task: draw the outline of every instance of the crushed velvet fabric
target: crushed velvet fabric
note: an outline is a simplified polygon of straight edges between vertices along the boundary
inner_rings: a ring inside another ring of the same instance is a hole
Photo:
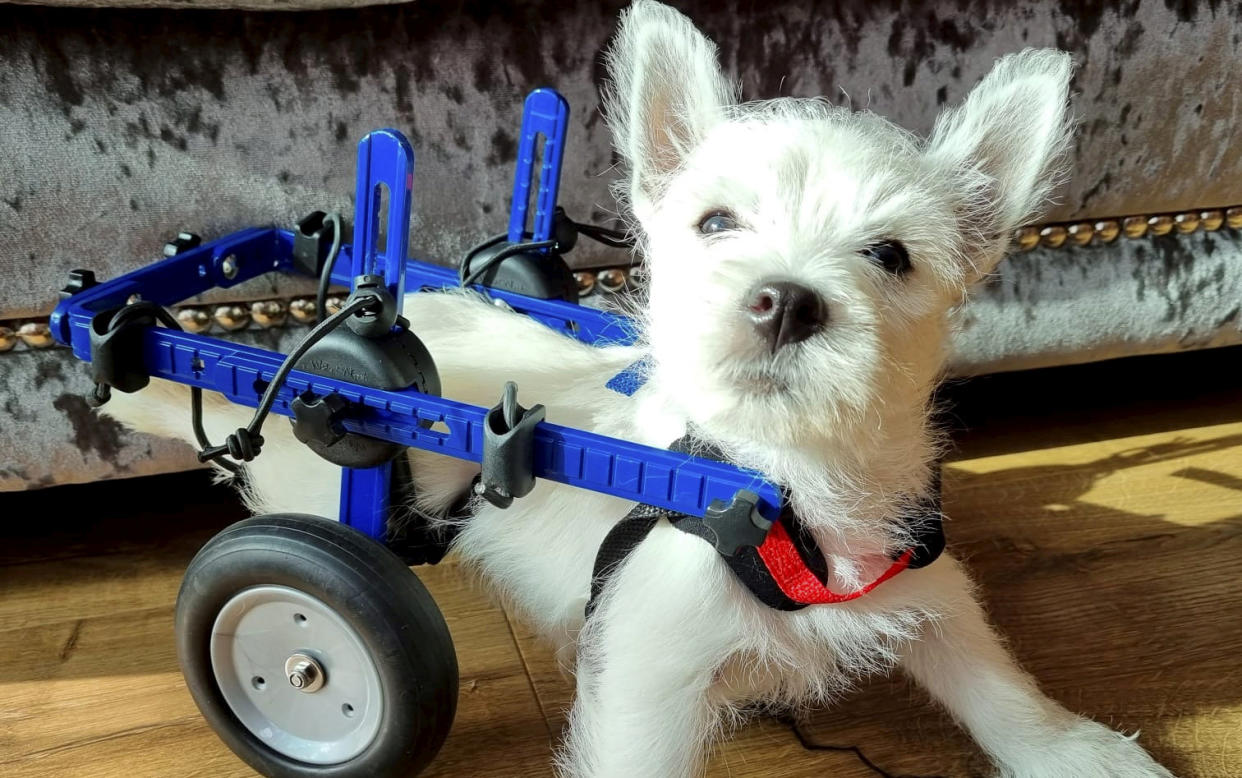
[[[1045,249],[1009,256],[1003,267],[960,313],[961,321],[950,371],[957,375],[971,375],[1108,359],[1121,356],[1206,348],[1242,343],[1242,233],[1224,228],[1217,232],[1151,237],[1140,240],[1119,239],[1111,245]]]
[[[88,9],[0,4],[0,321],[47,314],[69,268],[87,266],[107,277],[157,258],[164,240],[181,229],[214,236],[252,224],[288,224],[315,207],[351,213],[355,142],[369,129],[392,125],[409,135],[418,155],[411,248],[416,256],[451,264],[474,240],[503,229],[522,95],[535,85],[556,85],[574,106],[561,199],[575,218],[604,221],[615,207],[608,191],[614,160],[598,109],[599,56],[621,3],[419,2],[410,4],[288,13],[183,9]],[[1058,46],[1076,55],[1074,111],[1082,120],[1070,176],[1051,219],[1110,217],[1242,204],[1242,155],[1237,154],[1242,6],[1213,0],[1132,0],[1115,4],[1009,0],[906,3],[856,0],[754,3],[678,2],[721,46],[723,63],[740,81],[746,98],[814,94],[876,111],[922,134],[940,108],[960,100],[999,55],[1026,46]],[[997,279],[966,309],[955,365],[962,374],[1237,342],[1238,235],[1227,230],[1215,234],[1116,241],[1106,246],[1036,250],[1002,263]],[[120,433],[114,458],[101,457],[56,398],[85,388],[82,368],[60,351],[0,353],[0,490],[184,466],[162,445]],[[310,289],[304,282],[280,279],[237,288],[211,299],[252,299]],[[585,245],[570,257],[579,266],[617,263],[618,253]]]
[[[15,4],[78,7],[148,8],[213,9],[236,9],[262,11],[293,11],[319,9],[348,8],[409,2],[413,0],[9,0]]]
[[[574,106],[562,199],[577,218],[602,219],[614,206],[608,191],[613,159],[598,108],[599,53],[612,31],[619,3],[520,2],[424,3],[290,14],[187,10],[107,10],[4,6],[0,52],[0,319],[45,312],[62,272],[83,263],[111,273],[153,258],[168,235],[187,228],[212,236],[251,224],[288,223],[315,206],[350,210],[355,142],[369,129],[393,125],[409,135],[418,153],[412,250],[419,256],[452,263],[469,243],[503,226],[521,96],[536,85],[556,85]],[[927,132],[939,108],[961,99],[999,55],[1026,46],[1059,46],[1077,55],[1074,110],[1083,120],[1072,173],[1053,218],[1126,215],[1242,203],[1242,156],[1236,153],[1242,55],[1242,4],[1137,0],[1116,5],[997,0],[907,5],[884,2],[722,3],[698,1],[681,4],[721,46],[723,63],[740,80],[745,96],[820,95],[878,112],[917,132]],[[577,261],[600,261],[584,250]]]

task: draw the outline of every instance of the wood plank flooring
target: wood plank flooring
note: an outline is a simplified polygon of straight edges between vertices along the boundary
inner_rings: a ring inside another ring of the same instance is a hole
[[[950,543],[978,578],[992,614],[1027,668],[1063,704],[1127,731],[1142,730],[1142,741],[1181,777],[1238,778],[1242,770],[1242,391],[1221,382],[1242,354],[1228,350],[977,380],[947,390],[957,447],[945,469],[944,491]],[[198,547],[218,529],[244,515],[231,493],[197,473],[0,496],[0,775],[25,778],[253,775],[205,726],[182,684],[173,649],[172,610],[182,569]],[[546,776],[573,689],[550,649],[503,612],[471,577],[452,563],[417,570],[444,610],[457,645],[462,676],[458,717],[448,743],[426,776]],[[710,776],[973,778],[989,774],[985,758],[918,690],[896,677],[867,684],[839,706],[790,719],[758,718],[715,749]]]

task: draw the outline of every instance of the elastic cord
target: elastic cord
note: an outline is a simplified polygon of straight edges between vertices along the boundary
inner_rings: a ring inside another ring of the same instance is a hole
[[[335,263],[339,255],[342,243],[342,229],[340,215],[335,212],[330,212],[324,218],[324,222],[332,224],[333,230],[333,242],[320,273],[316,297],[316,320],[321,323],[327,317],[326,304],[327,296]]]
[[[226,455],[244,461],[250,461],[259,455],[264,441],[260,433],[263,425],[273,406],[278,392],[297,363],[311,347],[332,331],[336,329],[355,313],[382,303],[377,296],[365,295],[356,298],[344,306],[337,312],[318,324],[300,341],[298,345],[283,361],[265,390],[250,422],[245,428],[241,428],[227,438],[224,445],[204,449],[198,456],[200,461],[216,461]]]

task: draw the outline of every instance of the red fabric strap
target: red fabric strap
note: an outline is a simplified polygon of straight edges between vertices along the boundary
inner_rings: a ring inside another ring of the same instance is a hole
[[[914,549],[908,549],[879,577],[865,586],[853,592],[843,594],[830,591],[806,565],[782,523],[777,521],[772,526],[764,542],[757,550],[773,579],[784,594],[793,601],[804,604],[827,604],[844,602],[860,597],[907,568],[914,554]]]

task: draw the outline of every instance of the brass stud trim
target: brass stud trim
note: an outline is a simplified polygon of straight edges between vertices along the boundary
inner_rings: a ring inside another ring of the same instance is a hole
[[[1039,246],[1054,248],[1111,243],[1122,235],[1131,240],[1167,235],[1175,230],[1180,236],[1223,229],[1242,230],[1242,205],[1229,207],[1149,215],[1133,215],[1119,218],[1067,224],[1028,225],[1015,230],[1012,237],[1015,249],[1028,252]],[[189,332],[200,333],[218,328],[227,332],[243,330],[252,325],[267,329],[313,324],[316,318],[316,304],[313,297],[297,297],[207,306],[185,305],[174,308],[177,321]],[[24,348],[45,349],[56,345],[47,320],[24,320],[0,322],[0,353],[20,351]],[[617,293],[633,285],[641,285],[644,279],[640,268],[626,266],[574,272],[580,295],[585,296],[594,292]],[[340,310],[345,300],[340,296],[330,296],[327,301],[328,314]]]
[[[1148,223],[1146,218],[1141,216],[1131,216],[1125,218],[1122,223],[1123,230],[1127,238],[1134,239],[1142,238],[1146,235],[1148,227]]]
[[[1173,218],[1168,215],[1162,214],[1149,217],[1147,221],[1149,234],[1157,236],[1167,235],[1172,231],[1174,224]]]
[[[250,323],[250,314],[249,309],[238,304],[227,304],[218,306],[214,310],[212,316],[216,322],[226,331],[237,331],[245,328]]]
[[[264,329],[282,326],[285,322],[288,311],[284,302],[276,300],[254,301],[250,307],[251,318]]]
[[[1033,249],[1039,244],[1040,236],[1040,231],[1038,227],[1028,226],[1017,230],[1015,234],[1015,240],[1020,251],[1028,251]]]
[[[625,270],[619,267],[617,268],[609,268],[599,271],[596,275],[596,280],[599,287],[604,291],[614,293],[620,291],[625,288],[628,279]]]
[[[1067,228],[1059,225],[1052,225],[1044,227],[1040,230],[1041,244],[1050,248],[1060,248],[1066,241],[1068,234]]]
[[[1105,243],[1110,243],[1118,237],[1121,231],[1120,223],[1116,220],[1104,220],[1095,222],[1094,229],[1095,236],[1101,241]]]
[[[1120,218],[1067,224],[1029,225],[1016,229],[1012,236],[1013,248],[1020,252],[1030,251],[1039,246],[1054,248],[1111,243],[1121,235],[1129,239],[1140,239],[1150,236],[1163,236],[1175,231],[1180,235],[1214,231],[1226,226],[1232,229],[1242,229],[1242,205],[1221,209],[1206,209],[1165,214],[1133,215]]]
[[[296,322],[303,324],[308,324],[313,322],[316,317],[316,301],[311,298],[297,298],[290,301],[288,308],[289,313]]]
[[[1066,228],[1070,239],[1077,245],[1086,245],[1092,240],[1094,233],[1094,225],[1085,222],[1071,225]]]
[[[176,314],[176,318],[179,324],[187,331],[193,333],[201,333],[210,329],[212,325],[212,318],[207,311],[200,308],[187,307],[178,310]]]
[[[591,294],[594,290],[596,283],[596,275],[592,272],[576,272],[574,274],[580,296],[585,296]]]
[[[48,321],[33,321],[22,324],[17,331],[18,336],[27,347],[38,349],[47,348],[55,344]]]
[[[1179,234],[1189,234],[1195,232],[1200,227],[1200,217],[1198,213],[1178,213],[1173,218],[1175,227]]]

